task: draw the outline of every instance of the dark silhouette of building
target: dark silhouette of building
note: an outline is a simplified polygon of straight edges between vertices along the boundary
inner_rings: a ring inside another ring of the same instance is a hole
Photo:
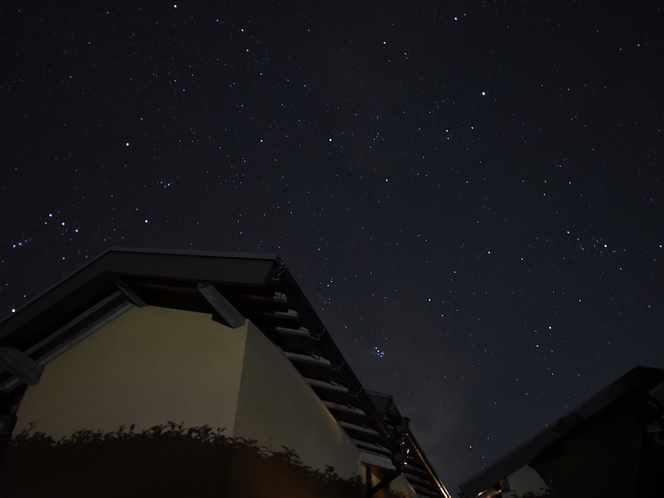
[[[664,370],[638,366],[610,385],[576,409],[472,478],[461,484],[461,496],[467,498],[514,497],[542,497],[585,498],[662,496],[664,492],[664,436],[663,432],[664,402]]]

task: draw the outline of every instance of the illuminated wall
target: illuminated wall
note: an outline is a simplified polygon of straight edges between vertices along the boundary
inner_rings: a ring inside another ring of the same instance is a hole
[[[114,455],[92,469],[89,479],[75,477],[81,488],[71,489],[73,480],[63,477],[69,472],[54,471],[40,483],[28,473],[5,490],[0,482],[0,492],[18,492],[27,495],[44,486],[85,494],[96,486],[119,493],[140,488],[148,494],[162,488],[189,493],[223,489],[246,496],[279,495],[276,486],[285,493],[293,490],[295,481],[301,486],[303,478],[340,487],[335,496],[360,496],[362,470],[358,451],[288,359],[249,321],[241,328],[231,329],[211,320],[211,315],[156,307],[133,308],[47,365],[39,384],[29,387],[19,409],[15,437],[23,431],[40,432],[56,441],[62,438],[86,443],[87,452],[97,437]],[[196,461],[209,448],[198,435],[205,426],[224,429],[223,435],[233,438],[216,447],[217,457]],[[136,464],[130,464],[119,448],[121,443],[135,445],[151,454],[149,466],[132,477]],[[315,486],[299,487],[298,496],[317,496]],[[119,434],[117,429],[134,425],[132,439]],[[283,452],[297,455],[288,468],[283,466]],[[111,468],[124,477],[119,483],[107,475]],[[183,453],[175,463],[166,461],[170,453]],[[255,473],[261,469],[271,478],[256,480]],[[210,475],[215,476],[208,486],[200,489],[192,486],[201,486]],[[98,433],[74,437],[75,432],[84,430]],[[199,449],[191,449],[193,443],[201,443]],[[152,450],[144,447],[155,440]],[[150,432],[155,425],[163,429]]]
[[[247,331],[246,327],[233,330],[212,321],[209,315],[155,307],[132,309],[45,366],[41,381],[28,389],[17,414],[18,420],[14,433],[18,433],[33,421],[36,429],[56,439],[70,435],[81,429],[113,431],[122,425],[134,424],[137,431],[168,422],[184,422],[187,427],[206,425],[225,428],[228,435],[233,433]]]

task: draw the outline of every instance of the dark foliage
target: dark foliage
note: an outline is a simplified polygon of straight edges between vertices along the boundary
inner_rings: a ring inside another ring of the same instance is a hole
[[[284,447],[282,451],[269,451],[252,440],[226,437],[221,429],[214,429],[208,426],[189,428],[171,422],[140,432],[122,425],[116,433],[84,430],[57,441],[43,433],[26,430],[11,439],[0,466],[0,497],[65,496],[211,496],[259,498],[269,496],[275,498],[297,497],[340,498],[364,496],[364,482],[359,476],[348,479],[341,478],[331,465],[320,471],[303,464],[295,450]]]

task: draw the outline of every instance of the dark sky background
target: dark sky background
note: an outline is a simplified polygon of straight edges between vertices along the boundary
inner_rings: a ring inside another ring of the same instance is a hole
[[[0,7],[0,315],[8,315],[111,246],[279,253],[289,266],[365,387],[392,393],[445,484],[455,493],[457,485],[638,364],[663,368],[664,171],[662,161],[664,132],[664,3],[660,1],[448,1],[338,1],[178,2],[1,2]]]

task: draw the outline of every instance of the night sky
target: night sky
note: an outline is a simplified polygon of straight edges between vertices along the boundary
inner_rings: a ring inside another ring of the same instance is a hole
[[[392,393],[438,473],[450,490],[635,366],[664,367],[664,181],[664,2],[390,1],[345,2],[320,0],[245,2],[2,2],[0,9],[0,316],[8,316],[109,246],[277,253],[282,256],[365,387]]]

